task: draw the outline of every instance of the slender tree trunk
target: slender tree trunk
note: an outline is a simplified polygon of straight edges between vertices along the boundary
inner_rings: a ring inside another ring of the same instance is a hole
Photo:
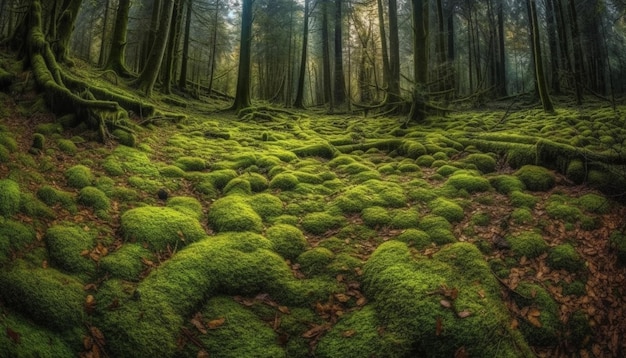
[[[576,7],[574,0],[569,0],[570,8],[570,25],[573,47],[573,54],[572,58],[573,62],[574,77],[575,85],[576,101],[578,105],[582,105],[582,100],[583,94],[582,89],[583,67],[582,63],[583,59],[581,40],[579,31]]]
[[[216,65],[215,64],[217,52],[217,39],[218,21],[220,5],[220,1],[216,0],[216,7],[214,15],[214,24],[212,36],[212,45],[210,65],[209,79],[209,83],[208,90],[210,96],[213,87],[215,69]]]
[[[420,121],[426,117],[425,106],[426,99],[425,96],[427,82],[428,68],[428,56],[427,52],[428,46],[428,1],[420,0],[411,0],[412,8],[413,43],[414,75],[414,84],[412,104],[408,119]]]
[[[125,51],[127,43],[127,30],[130,4],[130,0],[119,0],[114,29],[107,63],[104,67],[112,70],[124,77],[128,77],[130,74],[125,64]]]
[[[253,12],[253,6],[254,0],[243,0],[242,19],[240,41],[240,48],[237,83],[235,99],[231,109],[238,111],[251,105],[250,93],[251,53],[252,32]]]
[[[550,52],[550,62],[551,66],[550,81],[550,85],[552,92],[557,94],[561,92],[559,77],[560,70],[559,65],[560,63],[558,49],[556,13],[554,6],[554,2],[551,0],[546,0],[546,17],[548,36],[548,41]]]
[[[505,49],[504,20],[504,0],[499,0],[498,5],[498,12],[497,16],[498,24],[498,64],[499,92],[498,90],[500,96],[506,96],[507,94],[506,58]]]
[[[175,2],[171,18],[170,32],[163,65],[162,78],[163,85],[162,92],[165,94],[171,94],[171,90],[175,69],[175,57],[178,48],[181,17],[182,17],[181,0],[174,0]]]
[[[345,82],[345,78],[343,68],[343,46],[342,27],[343,23],[342,10],[342,0],[335,0],[335,13],[334,36],[334,91],[334,105],[340,106],[345,103],[346,99]]]
[[[321,37],[322,35],[323,76],[324,102],[330,104],[331,110],[333,109],[333,102],[331,78],[330,54],[328,14],[328,2],[331,0],[322,0],[322,26]]]
[[[401,101],[400,80],[400,48],[398,24],[398,17],[397,0],[389,0],[389,76],[387,104],[395,104]]]
[[[105,4],[104,19],[102,30],[101,39],[101,43],[99,56],[98,65],[103,66],[106,58],[106,46],[107,40],[106,42],[108,32],[110,13],[110,0],[106,0]]]
[[[135,84],[140,90],[144,91],[147,96],[151,96],[155,84],[162,65],[169,36],[171,24],[171,20],[175,2],[175,0],[163,0],[162,16],[160,20],[160,24],[154,45],[151,50],[147,60],[146,65],[140,75]]]
[[[187,80],[187,76],[189,56],[190,35],[191,23],[193,0],[187,0],[186,4],[187,8],[186,15],[185,31],[183,45],[182,60],[181,65],[181,69],[178,86],[181,91],[186,90]],[[217,28],[217,24],[214,24],[215,28]]]
[[[383,68],[382,85],[387,91],[389,90],[390,74],[390,67],[388,51],[386,32],[385,28],[384,11],[383,7],[382,0],[377,0],[379,27],[381,41],[382,55]],[[386,99],[388,102],[388,97]]]
[[[527,0],[530,1],[531,15],[531,25],[533,29],[533,51],[535,54],[535,62],[537,82],[540,97],[544,111],[548,113],[554,113],[554,108],[548,92],[547,82],[545,76],[543,68],[543,61],[542,56],[537,12],[535,0]]]
[[[82,0],[66,0],[59,22],[59,23],[64,25],[58,28],[57,34],[58,36],[56,44],[55,54],[57,61],[62,63],[73,64],[70,60],[69,52],[71,36],[74,30],[76,18],[79,10],[82,4]]]
[[[296,91],[296,95],[293,106],[297,108],[304,108],[304,92],[305,78],[307,58],[308,40],[309,24],[309,0],[304,0],[305,6],[304,10],[303,29],[303,34],[300,64]]]

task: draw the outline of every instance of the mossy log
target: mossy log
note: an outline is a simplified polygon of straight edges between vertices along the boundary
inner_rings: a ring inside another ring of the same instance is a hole
[[[50,44],[46,39],[42,29],[42,8],[39,0],[34,0],[31,5],[29,13],[22,25],[27,29],[27,43],[25,55],[32,70],[37,84],[44,92],[44,97],[49,108],[58,115],[73,113],[82,121],[98,131],[100,141],[106,141],[110,136],[110,131],[120,129],[132,133],[130,127],[128,109],[135,111],[139,114],[149,116],[154,112],[154,108],[150,106],[145,106],[140,102],[88,84],[72,77],[64,72],[58,63]]]

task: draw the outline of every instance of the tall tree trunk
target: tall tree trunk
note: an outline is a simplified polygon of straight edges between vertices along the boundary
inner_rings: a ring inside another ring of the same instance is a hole
[[[175,73],[176,54],[178,50],[179,42],[180,24],[182,20],[182,0],[174,0],[175,2],[171,18],[170,30],[163,66],[162,77],[163,87],[162,92],[165,94],[171,94],[171,87]]]
[[[582,60],[583,62],[583,57],[581,41],[578,24],[578,19],[575,1],[573,0],[569,0],[570,25],[573,47],[573,54],[572,58],[573,64],[576,100],[578,105],[582,104],[583,91],[582,90],[583,67]]]
[[[209,78],[209,82],[208,91],[210,96],[213,89],[213,85],[215,69],[216,66],[215,63],[217,55],[217,42],[218,22],[220,5],[220,1],[216,0],[214,18],[214,24],[212,36],[212,45],[210,65]]]
[[[322,0],[322,29],[321,33],[322,39],[323,74],[323,86],[324,102],[330,104],[331,110],[333,107],[333,102],[331,78],[330,54],[328,14],[328,2],[331,0]]]
[[[105,3],[104,20],[102,30],[101,39],[101,43],[99,56],[98,65],[103,66],[106,58],[106,49],[108,30],[110,18],[110,0],[106,0]]]
[[[537,82],[540,97],[544,111],[548,113],[554,113],[554,108],[548,92],[548,87],[544,72],[539,30],[538,18],[535,0],[527,0],[530,1],[531,15],[531,25],[533,29],[533,51],[535,55],[535,62]]]
[[[398,23],[398,17],[397,0],[389,0],[389,76],[387,104],[396,104],[401,101],[400,80],[400,49]]]
[[[71,36],[74,30],[76,18],[79,10],[82,4],[82,0],[65,0],[63,10],[58,23],[64,25],[59,27],[57,33],[58,37],[56,43],[55,54],[57,61],[62,63],[73,64],[69,57],[70,42]]]
[[[556,14],[553,0],[546,0],[546,17],[548,36],[548,41],[550,52],[550,62],[551,66],[550,73],[550,85],[552,92],[557,94],[561,92],[559,76],[560,70],[559,66],[560,64],[558,48],[558,42]]]
[[[128,77],[130,74],[125,64],[125,51],[127,43],[127,30],[130,6],[130,0],[119,0],[118,7],[116,14],[115,26],[111,42],[111,47],[109,53],[108,60],[104,68],[112,70],[124,77]]]
[[[498,94],[501,96],[506,96],[507,94],[506,58],[505,49],[504,19],[504,0],[498,0],[498,12],[497,16],[498,26],[498,67],[499,89]]]
[[[420,0],[411,0],[412,8],[413,43],[414,75],[414,84],[412,104],[408,119],[420,121],[426,117],[425,107],[426,97],[426,91],[428,68],[428,56],[427,52],[428,46],[428,1]]]
[[[253,6],[254,0],[243,0],[242,19],[240,41],[240,46],[237,83],[235,99],[231,109],[238,111],[251,105],[250,93],[251,53],[252,32],[253,12]]]
[[[305,5],[304,10],[303,29],[303,33],[301,55],[296,92],[296,96],[294,101],[293,106],[297,108],[304,108],[304,92],[305,78],[307,59],[308,40],[309,24],[309,0],[304,0]]]
[[[340,106],[345,103],[346,99],[345,82],[345,78],[343,68],[343,46],[342,27],[343,23],[342,10],[342,0],[335,0],[335,13],[334,36],[334,94],[333,92],[335,105]]]
[[[387,91],[389,90],[390,68],[386,32],[385,28],[384,11],[383,7],[382,0],[377,0],[379,27],[381,43],[382,52],[383,72],[382,81],[383,81],[382,85]],[[389,101],[387,96],[385,101]]]
[[[171,20],[175,3],[175,0],[163,0],[162,17],[161,15],[160,24],[154,45],[151,50],[147,60],[146,65],[136,81],[134,85],[148,96],[151,96],[155,84],[162,65],[169,36],[171,24]]]
[[[181,68],[178,85],[179,89],[183,91],[186,89],[187,80],[187,76],[189,56],[190,35],[191,23],[193,0],[187,0],[186,3],[187,8],[186,15],[185,32],[184,36],[182,57]],[[217,24],[214,24],[214,25],[217,30]],[[219,8],[219,3],[215,6]]]

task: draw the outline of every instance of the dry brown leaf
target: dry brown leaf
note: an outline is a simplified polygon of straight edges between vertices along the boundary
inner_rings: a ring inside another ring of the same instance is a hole
[[[348,330],[347,330],[341,333],[342,337],[347,338],[354,336],[356,333],[356,331],[352,329]]]
[[[197,354],[197,358],[210,358],[209,353],[204,350],[199,350]]]
[[[519,326],[519,322],[518,320],[514,318],[511,322],[510,327],[512,328],[510,329],[516,330]]]
[[[288,307],[286,306],[280,306],[279,304],[278,309],[279,311],[284,314],[290,314],[290,311]]]
[[[451,308],[452,306],[452,304],[447,300],[442,300],[444,299],[440,300],[440,305],[443,307],[447,308]]]
[[[42,267],[43,269],[47,269],[48,267],[48,262],[47,260],[43,260],[42,263]]]
[[[530,316],[535,317],[539,317],[541,314],[540,310],[534,307],[531,307],[528,311],[527,315]]]
[[[486,294],[484,290],[482,289],[478,291],[478,296],[482,299],[484,299],[486,296]]]
[[[359,306],[363,306],[367,303],[367,299],[363,296],[358,299],[357,298],[356,304]]]
[[[225,322],[225,318],[223,317],[220,318],[212,320],[207,323],[207,327],[210,329],[216,329],[222,326]]]
[[[529,323],[538,328],[542,327],[542,324],[538,318],[534,316],[528,316],[526,317]]]
[[[200,332],[203,334],[207,334],[207,330],[203,322],[203,318],[201,313],[199,312],[198,312],[190,319],[190,323]]]
[[[472,313],[468,310],[464,310],[457,313],[457,316],[462,319],[466,318],[472,315]]]
[[[83,346],[85,350],[91,350],[91,349],[94,344],[93,339],[89,336],[84,336],[83,339]]]
[[[304,332],[301,336],[304,338],[312,338],[318,336],[329,328],[329,326],[325,324],[326,325],[313,325],[308,331]]]
[[[91,252],[91,251],[87,249],[80,251],[80,256],[85,257],[89,256]]]
[[[440,336],[442,332],[443,328],[443,323],[441,317],[437,317],[436,324],[436,336]]]
[[[340,293],[338,293],[333,296],[338,300],[338,301],[344,303],[349,301],[350,299],[351,298],[347,295]]]
[[[454,358],[467,358],[468,356],[467,351],[466,353],[466,348],[463,346],[461,347],[455,351]]]
[[[91,326],[90,329],[91,336],[94,338],[95,342],[99,345],[104,345],[105,343],[105,339],[103,334],[97,327],[93,326]]]

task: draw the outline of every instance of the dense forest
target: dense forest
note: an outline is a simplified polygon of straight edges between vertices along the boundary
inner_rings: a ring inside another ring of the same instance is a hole
[[[0,357],[620,357],[626,353],[626,0],[0,0]]]

